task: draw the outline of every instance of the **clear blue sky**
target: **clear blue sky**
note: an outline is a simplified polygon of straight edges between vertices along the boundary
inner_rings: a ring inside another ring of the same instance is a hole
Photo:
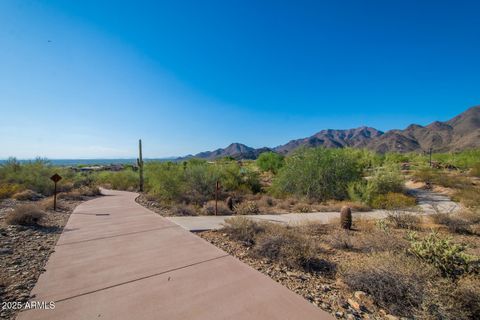
[[[0,156],[69,158],[135,157],[137,139],[143,137],[146,157],[161,157],[186,154],[223,147],[232,142],[240,142],[255,147],[280,145],[291,139],[308,136],[325,128],[341,129],[368,125],[383,130],[404,127],[411,123],[427,124],[435,120],[446,120],[472,106],[480,104],[480,1],[393,1],[260,1],[132,1],[54,1],[1,0],[0,8]]]

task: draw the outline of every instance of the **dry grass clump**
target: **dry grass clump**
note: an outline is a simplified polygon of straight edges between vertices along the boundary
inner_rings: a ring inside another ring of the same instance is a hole
[[[87,196],[88,197],[96,196],[101,194],[100,189],[97,187],[82,187],[67,192],[63,192],[58,195],[59,199],[75,201],[80,201],[85,200]]]
[[[215,201],[213,200],[204,204],[201,210],[201,214],[206,215],[215,215]],[[223,201],[218,201],[217,204],[217,215],[232,215],[233,213]]]
[[[354,248],[354,238],[353,240],[354,235],[353,231],[347,230],[340,228],[335,228],[329,235],[328,239],[327,240],[328,244],[333,248],[337,249],[350,250]]]
[[[33,201],[34,201],[38,200],[42,198],[42,195],[34,191],[28,189],[16,193],[11,197],[17,200],[24,201],[28,200]]]
[[[258,200],[257,204],[262,208],[270,208],[274,207],[277,203],[277,201],[275,198],[265,195]]]
[[[414,230],[420,229],[422,218],[417,215],[405,212],[397,211],[388,214],[386,220],[388,224],[395,228]]]
[[[307,213],[315,211],[310,205],[306,203],[300,202],[293,206],[292,211],[295,212],[303,213]]]
[[[50,197],[43,200],[39,203],[39,207],[43,210],[53,210],[54,208],[54,198],[52,197]],[[57,204],[56,202],[57,209],[62,211],[67,209],[65,205],[61,200],[57,198]]]
[[[173,206],[170,210],[172,215],[175,216],[197,216],[198,214],[196,209],[195,206],[191,205],[180,204]]]
[[[248,245],[253,245],[257,236],[265,232],[266,228],[264,224],[257,223],[245,217],[233,217],[225,220],[225,225],[223,231],[228,234],[231,238],[235,240],[240,241]]]
[[[259,214],[260,210],[256,202],[254,201],[245,201],[234,205],[234,212],[239,215],[252,215]]]
[[[441,281],[431,288],[426,296],[419,314],[419,319],[435,320],[439,319],[472,320],[477,319],[480,312],[480,278],[469,276],[454,282],[446,280]]]
[[[480,191],[479,189],[474,187],[469,187],[471,188],[460,189],[462,190],[457,190],[453,196],[454,201],[460,201],[465,207],[474,209],[476,208],[480,208]]]
[[[254,255],[278,262],[290,267],[300,269],[307,271],[319,271],[331,274],[336,267],[331,263],[319,258],[319,249],[311,239],[303,235],[298,233],[298,230],[290,229],[286,227],[270,225],[265,232],[257,237],[253,250]]]
[[[341,208],[345,206],[351,208],[352,212],[364,212],[369,211],[372,209],[368,205],[360,202],[354,201],[340,201],[333,200],[320,204],[314,206],[315,210],[315,211],[322,212],[340,212]]]
[[[359,249],[365,252],[384,252],[388,251],[393,252],[405,252],[409,246],[409,242],[403,238],[395,235],[388,231],[378,230],[378,229],[361,235],[358,240],[359,245]]]
[[[46,216],[44,212],[38,207],[33,205],[21,205],[16,207],[13,211],[8,213],[6,217],[6,223],[12,225],[36,226],[38,226],[41,220]]]
[[[363,291],[371,295],[374,299],[377,305],[388,310],[392,314],[409,317],[413,316],[416,309],[420,307],[428,289],[431,279],[438,275],[436,270],[428,265],[420,263],[418,260],[400,253],[384,252],[366,256],[364,259],[345,263],[342,267],[341,274],[344,282],[353,290]]]
[[[472,233],[470,225],[471,223],[467,220],[462,218],[458,215],[454,215],[446,213],[437,213],[430,216],[431,219],[434,223],[445,226],[449,231],[453,233],[464,234],[468,234]]]
[[[402,193],[398,193],[390,192],[391,193],[377,195],[372,199],[371,204],[373,208],[391,210],[409,208],[416,206],[416,201],[415,197],[409,196]]]

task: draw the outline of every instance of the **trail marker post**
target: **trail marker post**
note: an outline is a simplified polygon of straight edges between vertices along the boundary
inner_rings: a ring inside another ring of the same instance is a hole
[[[137,158],[137,163],[139,170],[139,189],[142,193],[144,190],[144,178],[143,173],[144,175],[143,168],[144,163],[142,153],[142,141],[140,138],[139,143],[139,158]]]
[[[56,211],[57,197],[57,184],[62,178],[59,174],[55,173],[54,175],[49,178],[54,182],[54,211]]]
[[[216,183],[215,192],[215,215],[218,215],[218,194],[220,186],[219,187],[219,182],[217,179]]]

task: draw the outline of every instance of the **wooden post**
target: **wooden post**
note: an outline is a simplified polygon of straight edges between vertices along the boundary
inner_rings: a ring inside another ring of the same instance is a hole
[[[54,211],[56,211],[57,203],[57,181],[55,181],[54,184],[54,209],[53,207]]]
[[[143,169],[143,165],[142,146],[142,141],[140,138],[139,143],[139,157],[137,160],[138,165],[139,169],[139,188],[142,193],[144,190],[144,182]]]
[[[430,148],[429,151],[429,159],[430,169],[432,166],[432,148]]]
[[[219,186],[219,182],[217,179],[216,183],[215,194],[215,215],[218,215],[218,196]]]

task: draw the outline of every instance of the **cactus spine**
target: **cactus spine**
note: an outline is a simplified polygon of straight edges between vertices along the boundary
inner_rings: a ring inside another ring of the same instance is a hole
[[[137,163],[139,170],[139,189],[142,193],[144,190],[144,184],[143,167],[144,165],[142,153],[142,142],[140,138],[139,143],[139,158],[137,158]]]
[[[340,223],[342,228],[350,230],[352,226],[352,215],[351,210],[349,207],[345,206],[343,207],[342,207],[340,215]]]

